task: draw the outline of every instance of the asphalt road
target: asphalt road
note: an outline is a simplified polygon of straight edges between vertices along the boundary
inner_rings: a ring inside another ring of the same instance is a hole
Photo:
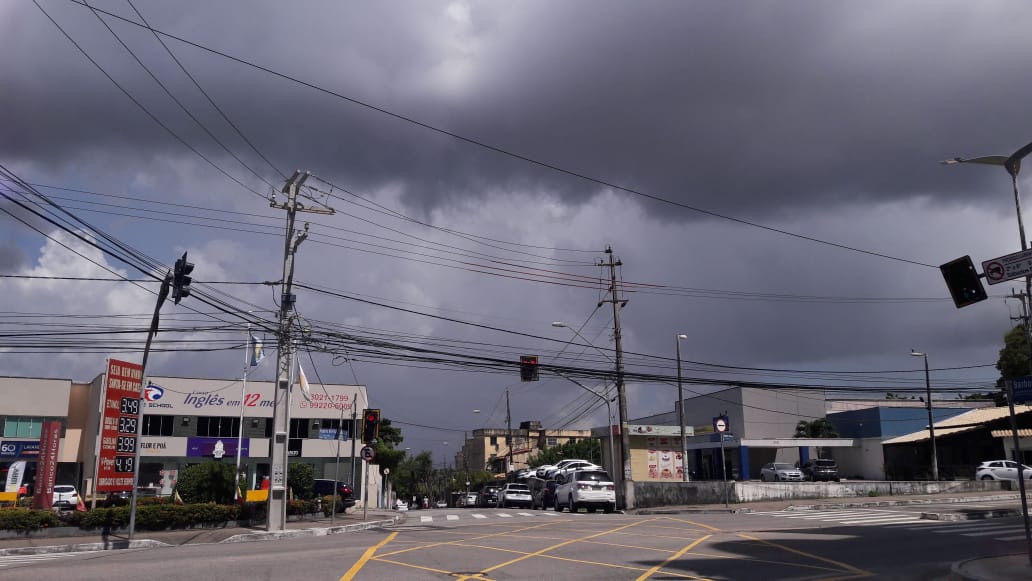
[[[1025,548],[1021,518],[949,522],[920,520],[927,506],[813,511],[771,511],[766,513],[633,515],[577,514],[519,510],[438,510],[409,512],[406,522],[392,530],[372,530],[332,536],[253,543],[196,545],[143,550],[0,558],[0,577],[6,581],[46,579],[251,580],[276,579],[334,580],[437,579],[700,579],[945,579],[951,562],[973,557],[1019,552]]]

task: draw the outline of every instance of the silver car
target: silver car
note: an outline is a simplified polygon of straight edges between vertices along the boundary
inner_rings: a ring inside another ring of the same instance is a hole
[[[770,481],[804,481],[804,476],[801,470],[788,463],[781,463],[773,462],[765,465],[761,471],[761,480],[765,482]]]
[[[976,469],[976,480],[1017,480],[1018,476],[1018,463],[1010,460],[997,460],[995,461],[983,461]],[[1023,465],[1023,479],[1032,479],[1032,467]]]

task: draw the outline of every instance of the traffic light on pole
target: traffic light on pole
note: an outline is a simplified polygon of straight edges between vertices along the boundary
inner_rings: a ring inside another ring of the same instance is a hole
[[[965,256],[941,265],[940,269],[956,307],[960,308],[987,299],[987,294],[981,282],[980,277],[970,257]]]
[[[192,281],[190,274],[194,268],[194,264],[187,261],[187,254],[185,251],[183,256],[176,261],[174,268],[172,297],[173,295],[174,304],[178,304],[182,298],[187,298],[190,294],[190,285]]]
[[[530,381],[539,381],[538,355],[525,355],[520,357],[520,367],[521,381],[525,382]]]
[[[380,409],[367,409],[363,411],[362,439],[363,443],[369,444],[377,440],[381,413]]]

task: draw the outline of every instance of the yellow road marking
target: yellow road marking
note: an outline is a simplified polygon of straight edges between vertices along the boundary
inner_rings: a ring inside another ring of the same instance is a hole
[[[722,529],[719,528],[689,520],[683,519],[668,516],[666,517],[662,517],[666,520],[669,520],[677,522],[682,522],[707,529],[714,532],[718,532]]]
[[[543,558],[558,560],[581,564],[594,565],[608,568],[623,569],[639,572],[643,572],[647,570],[646,568],[633,566],[577,559],[545,554],[536,556]],[[513,549],[500,548],[486,545],[466,544],[461,544],[456,546],[467,548],[473,548],[531,556],[530,552]],[[673,576],[694,579],[700,579],[694,575],[676,573],[668,573]],[[673,553],[674,551],[658,549],[651,549],[657,551],[661,551],[667,553]],[[616,545],[618,546],[637,549],[643,547],[633,547],[622,545]],[[593,541],[582,541],[589,543],[596,543]],[[480,578],[474,575],[472,578]],[[377,561],[382,560],[378,558]]]
[[[419,545],[383,554],[381,557],[387,557],[413,551],[432,548],[449,545],[456,545],[463,542],[479,540],[503,535],[522,532],[526,530],[531,530],[560,523],[554,522],[543,523],[528,527],[514,529],[510,531],[506,531],[484,535],[475,536],[470,539],[461,539],[450,541],[444,541]],[[381,559],[378,556],[377,560]]]
[[[806,557],[834,565],[855,574],[844,579],[858,578],[874,576],[874,573],[866,571],[845,563],[803,551],[777,543],[742,533],[736,533],[739,537],[751,540]]]
[[[707,535],[686,546],[676,553],[668,558],[666,560],[650,569],[642,575],[638,577],[636,581],[642,581],[650,577],[671,562],[679,558],[696,546],[713,536],[711,535]],[[695,577],[696,579],[700,579],[699,577]]]
[[[577,539],[573,539],[562,542],[539,550],[485,569],[482,572],[487,573],[499,569],[532,557],[541,555],[547,552],[567,545],[572,544],[600,536],[643,524],[651,521],[641,521],[632,523],[613,529],[604,531],[591,535]]]
[[[375,553],[377,549],[381,548],[388,543],[398,535],[398,532],[393,532],[379,543],[367,549],[356,563],[342,576],[340,581],[350,581],[359,572]]]

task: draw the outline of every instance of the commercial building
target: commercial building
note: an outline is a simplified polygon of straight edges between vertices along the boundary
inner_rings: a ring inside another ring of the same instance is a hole
[[[258,488],[270,471],[269,460],[274,400],[274,382],[234,380],[150,377],[145,382],[140,450],[139,486],[153,487],[159,494],[170,494],[180,471],[193,464],[214,461],[235,465],[239,451],[241,474],[249,488]],[[5,396],[0,408],[3,438],[0,442],[0,477],[17,460],[27,460],[26,480],[31,483],[38,455],[41,426],[44,420],[59,420],[63,425],[56,482],[75,485],[87,495],[93,490],[97,465],[97,449],[105,381],[103,373],[87,384],[60,379],[0,377],[0,392]],[[309,398],[302,394],[299,385],[293,388],[290,399],[290,422],[288,445],[290,463],[301,462],[311,465],[316,478],[335,478],[355,484],[356,496],[363,491],[363,461],[356,459],[362,443],[355,443],[357,412],[369,405],[364,385],[312,385]],[[375,468],[370,475],[370,490],[379,490],[379,477]]]

